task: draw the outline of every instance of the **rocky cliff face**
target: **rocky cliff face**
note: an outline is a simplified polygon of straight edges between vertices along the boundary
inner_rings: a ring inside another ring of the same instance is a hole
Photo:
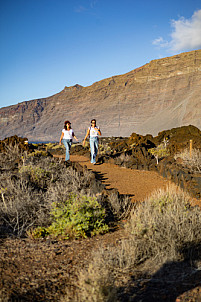
[[[63,91],[51,97],[24,102],[11,106],[0,109],[0,139],[13,135],[28,137],[29,141],[58,141],[62,130],[64,121],[68,119],[72,122],[72,126],[76,135],[79,139],[83,138],[92,118],[97,118],[97,123],[101,128],[103,136],[129,136],[133,132],[144,135],[149,133],[153,135],[157,135],[159,131],[181,126],[191,124],[201,129],[201,50],[184,53],[175,56],[152,61],[145,65],[126,74],[105,79],[87,87],[76,85],[72,87],[65,87]]]

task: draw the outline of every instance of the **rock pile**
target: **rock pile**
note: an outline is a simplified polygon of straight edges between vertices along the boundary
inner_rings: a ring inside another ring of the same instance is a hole
[[[32,146],[28,144],[28,139],[26,138],[18,137],[17,135],[13,135],[15,136],[8,137],[3,140],[0,141],[0,152],[4,151],[6,147],[11,146],[9,145],[13,146],[17,145],[20,151],[21,150],[31,150],[29,149],[33,147]]]
[[[200,173],[194,173],[188,168],[183,165],[182,161],[176,160],[174,159],[174,155],[182,150],[190,148],[190,140],[192,140],[193,148],[201,151],[201,131],[197,128],[191,125],[189,125],[160,132],[156,137],[149,135],[144,136],[134,133],[128,138],[114,140],[108,142],[111,152],[108,154],[100,156],[100,161],[108,161],[131,169],[156,170],[164,177],[165,177],[179,185],[190,193],[194,197],[201,198],[201,177]],[[155,157],[150,154],[149,150],[160,145],[160,144],[164,144],[164,148],[167,148],[169,156],[167,157],[161,157],[158,166]]]

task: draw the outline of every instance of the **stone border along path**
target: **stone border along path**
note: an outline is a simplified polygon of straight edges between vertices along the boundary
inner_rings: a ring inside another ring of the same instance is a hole
[[[70,155],[70,160],[73,162],[78,162],[81,166],[86,166],[88,170],[91,170],[96,173],[97,177],[106,185],[106,189],[117,189],[120,194],[125,194],[130,196],[133,202],[139,201],[143,201],[147,197],[154,191],[160,188],[166,188],[170,183],[170,181],[164,178],[154,171],[135,170],[117,166],[109,163],[105,163],[94,165],[90,163],[90,159],[84,156],[74,155]],[[64,158],[64,156],[58,156],[54,156]]]

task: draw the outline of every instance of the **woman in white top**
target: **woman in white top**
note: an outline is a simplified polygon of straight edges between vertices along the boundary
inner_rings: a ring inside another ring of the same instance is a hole
[[[90,135],[90,142],[91,158],[91,162],[92,164],[96,164],[96,158],[98,151],[98,136],[102,134],[101,133],[100,128],[96,126],[96,120],[94,119],[92,120],[91,121],[91,127],[88,128],[86,135],[83,141],[83,147],[85,144],[85,142],[88,136]]]
[[[71,129],[71,123],[69,121],[65,121],[64,126],[64,130],[63,128],[59,143],[61,146],[61,143],[63,143],[66,149],[66,152],[65,161],[69,161],[70,157],[70,151],[72,143],[73,138],[75,138],[77,142],[78,140],[74,133],[73,129]]]

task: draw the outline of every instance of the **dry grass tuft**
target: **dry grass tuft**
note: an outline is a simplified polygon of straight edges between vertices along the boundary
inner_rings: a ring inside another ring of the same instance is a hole
[[[130,197],[126,196],[125,196],[121,198],[115,192],[111,194],[109,194],[108,199],[110,208],[114,216],[119,220],[127,218],[133,206],[133,205],[130,200]]]
[[[190,172],[201,172],[201,151],[198,149],[192,149],[191,157],[190,154],[189,149],[184,149],[182,152],[178,153],[174,156],[175,159],[180,158],[183,160],[183,165],[187,167],[192,171]]]
[[[173,261],[174,260],[179,261],[182,257],[182,253],[181,251],[183,246],[192,242],[201,242],[201,233],[199,227],[201,223],[201,212],[199,207],[190,207],[190,196],[186,193],[174,185],[169,185],[166,190],[159,190],[147,200],[132,212],[130,221],[127,225],[127,231],[130,232],[131,240],[134,241],[134,245],[136,249],[135,258],[136,258],[135,263],[140,263],[150,258],[157,259],[157,263],[169,260]]]
[[[117,289],[116,289],[114,276],[111,272],[111,267],[112,263],[110,263],[108,258],[109,254],[104,250],[100,248],[99,250],[92,255],[92,261],[88,264],[86,268],[79,272],[79,277],[78,281],[74,286],[75,292],[66,292],[66,295],[61,298],[61,302],[66,302],[70,301],[77,302],[87,301],[92,302],[102,302],[106,301],[111,302],[116,301],[117,293]]]
[[[201,234],[200,230],[201,220],[201,213],[200,208],[190,206],[190,197],[180,189],[173,185],[164,190],[160,190],[154,193],[152,196],[132,210],[131,214],[125,229],[128,238],[123,239],[117,246],[106,249],[100,249],[94,252],[91,262],[79,274],[75,299],[71,300],[69,295],[67,294],[63,301],[118,301],[118,289],[128,282],[130,273],[133,277],[139,275],[140,267],[147,267],[153,272],[158,267],[169,261],[180,262],[187,259],[195,265],[196,257],[194,247],[201,244]]]

